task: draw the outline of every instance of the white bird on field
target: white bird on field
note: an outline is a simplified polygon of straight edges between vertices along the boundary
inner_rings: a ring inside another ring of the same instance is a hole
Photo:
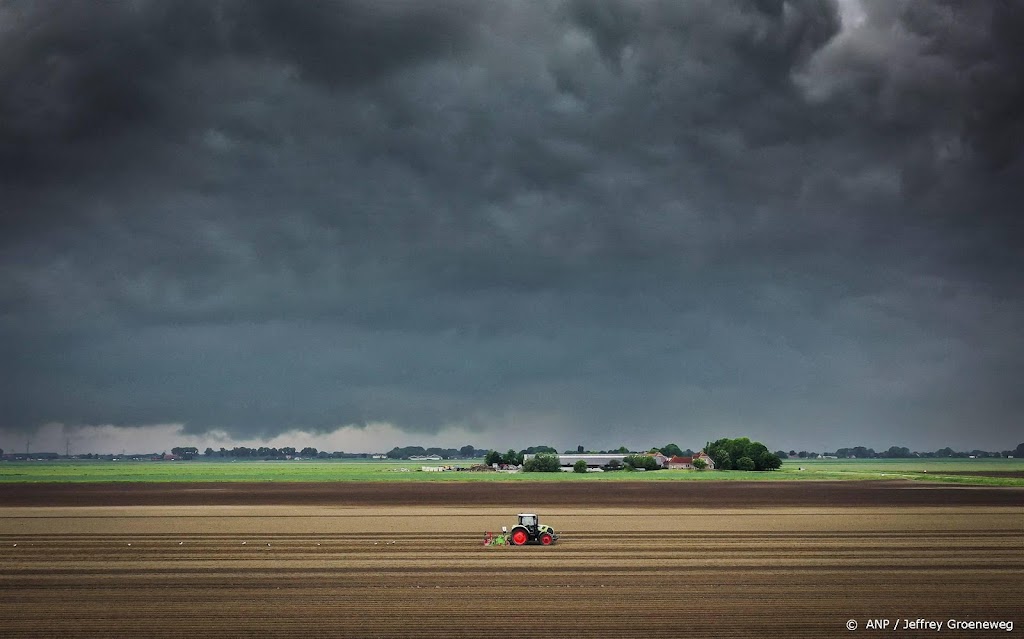
[[[129,546],[133,545],[129,542],[128,544],[127,542],[127,546],[131,547]]]
[[[243,540],[242,545],[246,545],[246,543],[248,542],[244,541]]]
[[[179,546],[183,545],[183,542],[180,541],[179,544]]]

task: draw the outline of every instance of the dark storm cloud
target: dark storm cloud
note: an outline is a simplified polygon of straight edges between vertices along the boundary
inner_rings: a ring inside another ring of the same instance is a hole
[[[0,330],[6,430],[31,429],[48,422],[131,425],[183,422],[193,434],[212,428],[269,436],[291,428],[327,431],[343,424],[389,421],[408,431],[431,432],[452,424],[493,434],[522,422],[560,446],[583,440],[599,445],[679,439],[685,446],[741,431],[785,447],[818,445],[1006,446],[1022,403],[1009,380],[1020,379],[1024,343],[1020,330],[1021,50],[1013,28],[1024,13],[1013,3],[652,2],[452,3],[265,3],[5,4],[0,35],[0,194],[4,195]]]

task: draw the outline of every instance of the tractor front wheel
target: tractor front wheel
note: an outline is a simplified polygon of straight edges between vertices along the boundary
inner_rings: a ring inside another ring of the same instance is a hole
[[[549,533],[542,533],[539,538],[541,545],[551,545],[553,542],[553,536]]]
[[[512,531],[511,540],[514,545],[522,545],[526,544],[529,538],[528,533],[523,528],[518,528]]]

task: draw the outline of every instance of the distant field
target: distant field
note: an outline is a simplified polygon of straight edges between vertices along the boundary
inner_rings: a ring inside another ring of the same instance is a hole
[[[287,482],[386,481],[448,482],[453,481],[563,481],[567,482],[748,480],[812,480],[905,479],[1002,486],[1024,486],[1024,459],[924,459],[918,460],[787,460],[782,469],[774,472],[706,471],[676,471],[591,473],[586,475],[571,473],[512,474],[479,472],[421,472],[422,462],[324,461],[187,461],[172,462],[90,461],[0,462],[0,482]],[[468,467],[472,461],[448,462]],[[436,467],[438,462],[426,462]]]

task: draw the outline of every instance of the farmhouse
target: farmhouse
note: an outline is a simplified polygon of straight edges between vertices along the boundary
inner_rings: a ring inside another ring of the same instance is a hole
[[[674,470],[683,470],[697,468],[693,463],[697,460],[703,460],[706,468],[713,471],[715,467],[714,461],[703,451],[701,451],[695,455],[683,457],[675,456],[668,460],[667,468]]]
[[[668,469],[672,470],[687,469],[693,469],[693,457],[684,457],[674,456],[668,460]]]
[[[715,463],[713,459],[709,456],[702,450],[694,456],[694,460],[699,459],[704,461],[706,465],[706,469],[711,470],[715,470]]]
[[[654,458],[657,463],[663,468],[667,467],[669,460],[670,459],[659,451],[654,451],[646,454]]]

